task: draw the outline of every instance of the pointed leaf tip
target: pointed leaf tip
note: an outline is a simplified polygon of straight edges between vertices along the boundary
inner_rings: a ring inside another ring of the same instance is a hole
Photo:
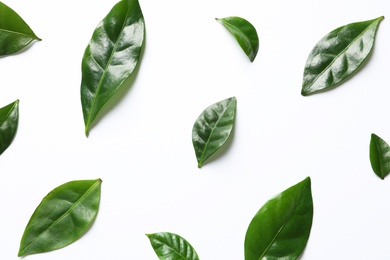
[[[0,3],[0,10],[2,18],[0,21],[0,29],[2,36],[0,39],[0,56],[5,56],[18,53],[20,51],[21,51],[35,40],[41,41],[41,39],[35,35],[35,34],[29,26],[18,13],[8,6],[1,2]]]

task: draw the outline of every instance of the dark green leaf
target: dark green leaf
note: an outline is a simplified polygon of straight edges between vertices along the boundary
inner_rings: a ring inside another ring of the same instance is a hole
[[[390,172],[390,146],[381,138],[375,134],[371,133],[370,150],[370,160],[372,168],[376,175],[382,179],[384,179]]]
[[[35,40],[41,41],[35,34],[27,24],[16,12],[6,5],[0,1],[0,56],[3,56],[13,54],[21,50],[31,43]]]
[[[7,106],[0,108],[0,155],[9,147],[13,140],[17,131],[19,115],[19,100],[17,100],[12,103],[7,105]]]
[[[249,58],[251,62],[253,62],[258,52],[259,46],[259,40],[257,32],[255,28],[251,23],[244,19],[240,17],[232,16],[233,17],[217,18],[215,19],[224,25],[227,29],[235,38],[245,53]]]
[[[101,179],[94,180],[84,180],[72,181],[59,186],[46,195],[34,212],[27,225],[21,240],[18,256],[24,256],[39,253],[52,251],[66,246],[77,240],[84,234],[85,234],[95,219],[97,215],[99,207],[101,190]]]
[[[124,81],[133,73],[139,61],[145,35],[145,27],[143,15],[139,4],[137,0],[122,0],[115,5],[104,19],[99,24],[94,32],[90,42],[85,51],[82,62],[81,100],[85,126],[85,132],[87,136],[92,123],[100,110],[104,105],[117,91],[122,86]]]
[[[307,58],[303,77],[302,90],[301,94],[305,96],[335,88],[341,84],[355,72],[360,68],[371,52],[374,45],[376,33],[379,23],[385,18],[382,16],[375,19],[361,22],[352,23],[338,28],[332,31],[322,38],[315,46]]]
[[[192,136],[192,140],[198,163],[198,167],[201,167],[206,160],[212,155],[226,142],[230,135],[234,125],[235,114],[236,110],[236,97],[232,97],[218,102],[208,107],[202,112],[193,125]]]
[[[313,216],[313,204],[311,190],[311,181],[308,176],[306,179],[291,187],[274,197],[261,207],[252,220],[247,230],[245,241],[245,260],[276,260],[280,259],[287,260],[297,259],[302,253],[308,241],[311,229]]]
[[[200,260],[196,252],[189,242],[180,236],[179,235],[167,232],[159,232],[161,233],[147,234],[147,235],[154,250],[156,254],[160,260]]]

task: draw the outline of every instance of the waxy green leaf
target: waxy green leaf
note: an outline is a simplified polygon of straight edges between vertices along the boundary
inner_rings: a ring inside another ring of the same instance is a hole
[[[144,44],[145,30],[144,18],[138,0],[122,0],[115,5],[104,19],[99,24],[95,30],[89,44],[84,53],[82,65],[81,99],[85,128],[85,134],[88,136],[91,124],[95,119],[98,113],[106,103],[118,90],[123,85],[124,81],[132,75],[139,62],[142,48]]]
[[[251,62],[253,62],[258,52],[259,46],[259,40],[257,32],[255,27],[249,22],[245,19],[235,16],[220,18],[214,18],[219,22],[233,35],[246,55],[247,55]]]
[[[4,107],[0,108],[0,155],[9,147],[15,137],[18,126],[19,114],[19,100],[17,100],[12,103],[7,105]]]
[[[192,134],[192,140],[198,163],[198,167],[201,167],[207,159],[217,151],[228,139],[232,131],[234,125],[236,109],[236,97],[232,97],[218,102],[208,107],[202,112],[193,125]]]
[[[373,133],[371,134],[370,149],[370,160],[372,168],[375,174],[383,180],[390,172],[390,147],[387,142],[375,134]]]
[[[263,205],[253,218],[248,227],[245,239],[245,260],[253,260],[280,259],[289,260],[297,259],[302,253],[308,241],[311,229],[313,216],[313,204],[311,190],[311,181],[308,176],[307,178],[284,191],[273,198]]]
[[[156,254],[160,260],[200,260],[196,252],[189,242],[180,236],[176,234],[167,232],[159,232],[161,233],[147,234],[147,235],[154,250]]]
[[[35,40],[40,41],[41,39],[35,35],[35,34],[27,24],[16,12],[6,5],[0,1],[0,56],[10,55],[16,53],[20,51],[30,44]]]
[[[376,34],[379,23],[385,18],[382,16],[375,19],[361,22],[352,23],[338,28],[330,32],[319,41],[308,56],[304,70],[302,88],[301,94],[304,96],[329,90],[338,86],[355,73],[360,68],[371,52],[373,48]]]
[[[41,202],[32,215],[26,227],[20,243],[18,256],[23,256],[52,251],[66,246],[77,240],[85,234],[97,216],[100,202],[101,188],[101,179],[94,180],[79,180],[68,182],[59,186],[46,195]]]

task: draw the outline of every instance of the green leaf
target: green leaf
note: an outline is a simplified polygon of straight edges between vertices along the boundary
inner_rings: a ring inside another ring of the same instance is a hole
[[[176,234],[167,232],[159,232],[161,233],[148,234],[146,235],[149,239],[152,246],[156,254],[160,260],[200,260],[196,252],[189,242],[180,236]]]
[[[220,18],[214,18],[219,22],[233,35],[243,50],[250,60],[252,62],[253,62],[258,52],[259,46],[259,40],[257,32],[254,26],[249,22],[245,19],[235,16]]]
[[[313,216],[313,206],[311,190],[311,181],[309,177],[279,194],[264,204],[251,221],[247,230],[245,241],[245,260],[274,260],[281,259],[285,260],[296,259],[301,255],[308,241],[311,229]]]
[[[376,135],[377,134],[372,133],[371,135],[370,148],[370,160],[372,168],[376,175],[382,179],[383,180],[390,172],[390,147],[383,139]]]
[[[193,125],[192,136],[192,140],[198,163],[198,167],[201,167],[208,158],[212,155],[226,142],[230,135],[234,125],[236,106],[236,97],[232,97],[218,102],[208,107],[202,112]]]
[[[0,108],[0,155],[9,147],[15,137],[18,126],[19,114],[19,100],[17,100],[12,103],[7,105],[4,107]]]
[[[360,68],[371,52],[374,44],[376,33],[379,23],[385,18],[382,16],[375,19],[361,22],[352,23],[338,28],[332,31],[322,38],[315,46],[309,55],[306,62],[304,70],[302,88],[301,94],[304,96],[329,90],[338,86],[355,73]]]
[[[35,34],[27,24],[16,12],[6,5],[0,1],[0,56],[3,56],[13,54],[21,50],[27,46],[35,40],[40,41],[42,40],[35,35]]]
[[[59,186],[46,195],[41,202],[32,215],[26,227],[21,240],[18,256],[24,256],[39,253],[47,252],[62,248],[72,243],[85,234],[95,219],[97,215],[99,207],[101,190],[101,179],[94,180],[82,180],[72,181]]]
[[[145,29],[144,18],[139,4],[137,0],[122,0],[115,5],[104,19],[99,24],[95,30],[89,44],[84,53],[82,65],[81,100],[85,126],[85,134],[88,136],[91,125],[98,113],[104,105],[117,91],[123,84],[125,80],[131,76],[138,64],[144,43]]]

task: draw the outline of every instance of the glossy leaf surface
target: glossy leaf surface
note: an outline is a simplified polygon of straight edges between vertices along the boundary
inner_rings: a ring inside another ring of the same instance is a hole
[[[156,254],[160,260],[200,260],[196,252],[189,242],[180,236],[176,234],[167,232],[159,232],[161,233],[147,234],[147,235],[154,250]]]
[[[101,190],[101,179],[95,180],[79,180],[73,181],[60,185],[45,196],[32,215],[26,227],[20,243],[18,256],[22,256],[39,253],[52,251],[67,246],[80,238],[91,226],[97,215],[99,207]]]
[[[9,147],[15,137],[18,126],[19,114],[19,100],[17,100],[12,103],[7,105],[4,107],[0,108],[0,155]]]
[[[251,221],[247,230],[245,241],[245,260],[274,260],[281,259],[288,260],[297,259],[302,253],[308,241],[311,229],[313,216],[313,204],[311,190],[311,181],[309,177],[279,194],[264,204]]]
[[[383,16],[375,19],[361,22],[352,23],[338,28],[332,31],[322,38],[315,46],[308,57],[305,66],[301,94],[305,96],[335,88],[341,84],[359,69],[371,52],[375,41],[376,32],[380,22],[385,18]]]
[[[0,56],[10,55],[18,52],[30,44],[35,40],[41,41],[35,34],[25,21],[12,9],[0,1]]]
[[[255,27],[249,22],[245,19],[235,16],[220,18],[215,19],[222,24],[235,38],[246,55],[247,55],[251,62],[253,62],[258,52],[259,46],[259,40],[257,32]]]
[[[376,175],[382,179],[384,179],[390,172],[390,147],[387,142],[375,134],[371,134],[370,149],[370,160],[372,168]]]
[[[236,109],[236,97],[232,97],[218,102],[208,107],[202,112],[193,125],[192,136],[192,140],[198,163],[198,167],[201,167],[207,159],[217,151],[228,139],[232,131],[234,125]]]
[[[132,75],[139,61],[144,41],[145,33],[145,27],[143,15],[139,4],[137,0],[122,0],[115,5],[104,19],[99,24],[95,30],[89,44],[84,53],[82,65],[81,99],[85,128],[85,132],[87,136],[91,125],[98,113],[104,105],[117,91],[122,85],[124,81]]]

